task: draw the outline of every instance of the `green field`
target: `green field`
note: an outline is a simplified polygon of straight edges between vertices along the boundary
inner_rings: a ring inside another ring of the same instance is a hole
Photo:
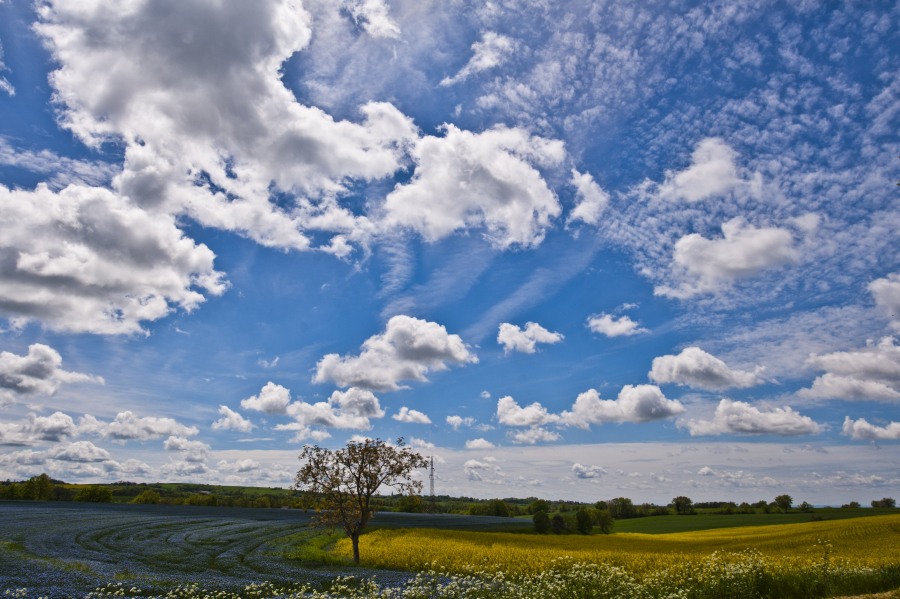
[[[650,534],[662,534],[724,528],[731,528],[751,526],[765,526],[775,524],[792,524],[860,518],[898,513],[896,509],[884,508],[818,508],[810,513],[795,511],[784,513],[725,514],[711,513],[700,513],[692,515],[680,515],[658,516],[617,520],[614,526],[614,532],[630,532]]]

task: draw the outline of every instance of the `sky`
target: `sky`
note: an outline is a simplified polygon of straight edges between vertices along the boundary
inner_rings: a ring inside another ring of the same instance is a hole
[[[435,493],[459,496],[668,502],[678,494],[700,501],[758,501],[786,493],[819,506],[900,496],[900,51],[897,2],[664,2],[492,0],[260,0],[250,3],[215,0],[0,0],[0,478],[19,480],[43,472],[68,482],[177,481],[290,487],[304,443],[336,448],[363,438],[399,438],[435,461]]]

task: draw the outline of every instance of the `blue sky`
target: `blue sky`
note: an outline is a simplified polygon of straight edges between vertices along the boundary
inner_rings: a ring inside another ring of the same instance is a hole
[[[245,5],[211,1],[140,0],[133,3],[6,0],[0,11],[0,477],[22,478],[44,471],[68,481],[173,480],[288,486],[304,442],[337,447],[357,437],[403,438],[436,460],[437,492],[484,497],[530,496],[592,500],[624,495],[639,501],[768,499],[785,492],[817,504],[900,495],[900,251],[900,143],[900,62],[897,3],[721,3],[322,1],[267,0]]]

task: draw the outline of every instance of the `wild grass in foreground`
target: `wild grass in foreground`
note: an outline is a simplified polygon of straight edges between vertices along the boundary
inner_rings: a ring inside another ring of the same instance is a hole
[[[717,552],[700,561],[680,563],[639,580],[622,568],[610,565],[577,562],[570,558],[560,558],[553,561],[546,570],[531,574],[508,574],[493,567],[470,567],[466,572],[448,573],[436,567],[420,573],[400,587],[382,587],[375,580],[341,576],[319,589],[306,585],[279,586],[269,583],[255,583],[236,591],[208,590],[195,585],[180,586],[160,595],[124,584],[111,584],[88,594],[86,599],[111,599],[119,597],[154,597],[160,599],[510,599],[731,599],[798,599],[832,597],[850,593],[875,592],[900,586],[900,564],[876,568],[852,568],[837,562],[826,552],[820,562],[804,569],[786,569],[758,552],[749,550],[735,553]],[[6,591],[6,597],[29,597],[26,589]]]

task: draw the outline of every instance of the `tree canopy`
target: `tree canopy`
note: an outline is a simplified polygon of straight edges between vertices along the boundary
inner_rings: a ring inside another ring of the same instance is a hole
[[[316,525],[334,528],[340,526],[352,541],[354,562],[359,564],[359,536],[373,515],[371,504],[372,497],[381,487],[388,487],[406,495],[421,492],[422,482],[409,479],[413,470],[427,467],[426,459],[405,445],[401,437],[394,446],[380,439],[370,439],[349,442],[344,449],[331,450],[314,445],[305,446],[300,456],[303,465],[296,475],[295,488],[310,493],[317,502]]]

